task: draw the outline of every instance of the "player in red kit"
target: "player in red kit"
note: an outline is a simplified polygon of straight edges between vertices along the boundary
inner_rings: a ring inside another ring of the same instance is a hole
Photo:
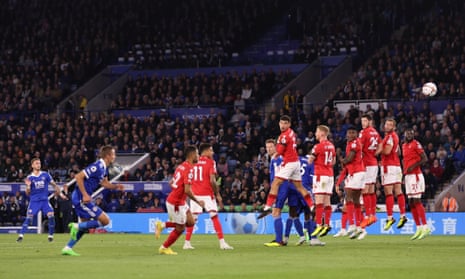
[[[330,202],[330,198],[332,194],[334,185],[334,173],[333,166],[336,161],[336,153],[334,145],[328,140],[329,128],[324,125],[319,125],[316,130],[315,136],[319,143],[314,146],[309,159],[309,163],[314,163],[313,190],[316,205],[315,210],[315,220],[317,227],[311,235],[312,236],[325,236],[331,229],[329,223],[332,212],[332,208]],[[323,226],[323,213],[326,221]]]
[[[190,227],[195,225],[195,221],[186,202],[187,197],[198,204],[203,208],[205,203],[196,199],[191,190],[193,176],[193,166],[198,160],[199,156],[197,148],[194,146],[187,146],[185,152],[186,160],[176,168],[173,178],[170,183],[172,190],[168,196],[166,202],[166,206],[170,221],[163,222],[159,221],[156,222],[156,227],[155,236],[158,240],[162,231],[166,227],[174,228],[169,235],[166,241],[160,246],[159,251],[160,254],[171,255],[178,255],[170,247],[180,236],[184,232],[185,226]]]
[[[373,120],[371,115],[366,114],[361,117],[362,129],[359,134],[359,138],[361,142],[362,146],[363,161],[366,169],[364,181],[365,185],[362,191],[363,200],[365,211],[365,217],[360,226],[364,228],[376,222],[376,203],[377,199],[375,189],[375,184],[377,179],[379,167],[376,155],[377,146],[381,143],[381,138],[379,134],[373,126]]]
[[[393,213],[394,199],[393,194],[396,194],[401,217],[397,226],[399,229],[403,227],[407,221],[405,214],[406,212],[405,201],[405,197],[402,191],[401,185],[402,179],[402,170],[400,165],[399,152],[399,139],[397,133],[395,132],[396,126],[396,120],[389,118],[385,120],[384,129],[385,135],[382,142],[378,146],[376,154],[381,154],[382,182],[386,199],[387,220],[383,230],[389,230],[390,228],[396,221],[393,217]]]
[[[205,211],[209,213],[214,228],[220,243],[220,248],[224,250],[230,250],[234,248],[225,242],[221,224],[218,215],[218,208],[217,201],[222,204],[222,199],[216,183],[216,177],[217,173],[216,168],[216,163],[213,159],[214,151],[212,145],[208,143],[202,143],[199,147],[200,156],[198,162],[194,165],[193,170],[192,191],[198,201],[203,201],[205,205]],[[191,200],[190,205],[191,212],[193,213],[196,222],[198,218],[198,215],[203,212],[203,208],[195,202]],[[187,227],[186,232],[186,238],[183,249],[194,249],[190,242],[194,227]]]
[[[271,209],[276,200],[280,185],[286,180],[291,181],[304,198],[309,208],[313,208],[313,201],[308,191],[302,186],[299,157],[296,148],[296,135],[291,128],[291,117],[284,115],[280,117],[279,125],[281,132],[277,142],[276,148],[277,152],[274,156],[283,156],[283,161],[279,170],[276,174],[271,186],[263,212],[259,214],[258,219],[262,218],[271,213]]]
[[[346,153],[345,151],[346,157],[341,160],[341,166],[347,170],[347,176],[345,181],[346,203],[346,209],[347,219],[349,223],[349,233],[351,239],[357,238],[362,240],[366,235],[366,231],[361,228],[362,215],[360,202],[361,192],[364,187],[365,166],[363,162],[362,153],[362,145],[358,136],[357,130],[352,126],[347,129],[347,136]]]
[[[404,132],[405,141],[402,146],[405,186],[413,218],[417,227],[415,234],[410,238],[413,240],[418,239],[422,239],[428,235],[431,231],[428,227],[426,217],[425,210],[421,201],[421,197],[425,190],[425,181],[420,166],[426,163],[428,160],[421,144],[414,139],[414,130],[410,128]]]

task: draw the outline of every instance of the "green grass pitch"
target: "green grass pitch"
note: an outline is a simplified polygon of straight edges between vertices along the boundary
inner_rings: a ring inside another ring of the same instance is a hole
[[[194,235],[191,241],[196,250],[182,251],[183,237],[172,247],[179,254],[175,256],[158,255],[158,248],[167,236],[165,233],[159,240],[155,240],[153,235],[121,234],[103,234],[85,235],[75,248],[81,257],[60,256],[60,251],[70,236],[63,234],[56,234],[54,242],[48,243],[46,234],[41,235],[27,234],[21,244],[15,242],[17,236],[12,234],[0,234],[0,264],[2,268],[0,278],[132,278],[213,278],[217,279],[230,278],[342,278],[438,278],[442,279],[465,278],[465,236],[430,236],[422,240],[411,241],[408,236],[367,236],[365,240],[335,239],[330,235],[323,239],[328,244],[324,247],[294,246],[297,237],[292,235],[290,243],[287,247],[271,248],[264,247],[263,243],[272,239],[271,235],[226,235],[225,240],[236,249],[229,251],[220,250],[216,236],[212,235]]]

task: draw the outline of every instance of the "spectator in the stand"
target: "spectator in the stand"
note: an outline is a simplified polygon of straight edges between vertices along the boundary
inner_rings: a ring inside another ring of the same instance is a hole
[[[14,195],[11,195],[9,198],[7,205],[8,205],[9,219],[14,226],[16,226],[17,223],[21,222],[21,212],[22,210]]]
[[[2,198],[0,198],[0,225],[2,225],[2,227],[5,223],[9,222],[9,219],[8,208],[6,204]]]
[[[445,197],[443,198],[442,203],[442,211],[445,212],[456,212],[459,210],[459,206],[456,199],[452,196],[450,192],[447,192]]]
[[[464,144],[461,143],[458,148],[453,154],[452,157],[454,167],[457,173],[461,173],[465,168],[465,149]]]
[[[439,164],[439,160],[438,159],[434,159],[432,166],[431,165],[430,170],[433,175],[438,183],[442,183],[443,182],[444,168]]]
[[[118,206],[116,210],[116,212],[129,212],[129,206],[127,201],[122,197],[120,198],[119,198],[118,202]]]
[[[425,166],[423,170],[423,172],[425,180],[425,194],[424,198],[430,199],[434,199],[434,197],[438,188],[438,183],[436,177],[432,174],[429,166]]]

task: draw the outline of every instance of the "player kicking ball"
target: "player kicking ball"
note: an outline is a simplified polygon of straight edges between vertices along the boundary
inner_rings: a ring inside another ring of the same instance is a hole
[[[103,146],[99,152],[100,159],[88,166],[75,176],[77,186],[72,194],[72,201],[76,214],[80,220],[79,223],[70,223],[69,226],[71,238],[66,246],[61,251],[62,255],[77,256],[81,256],[72,249],[85,233],[90,229],[108,225],[111,222],[109,216],[99,207],[92,202],[92,193],[96,191],[101,184],[104,188],[115,190],[124,190],[124,186],[120,184],[113,184],[108,181],[108,166],[115,161],[116,157],[115,149],[111,146]]]

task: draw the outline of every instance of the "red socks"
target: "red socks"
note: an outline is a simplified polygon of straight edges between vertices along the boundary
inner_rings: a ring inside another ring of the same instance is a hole
[[[218,215],[216,215],[211,218],[211,219],[213,223],[214,228],[217,234],[218,239],[222,239],[224,238],[221,224],[219,220]],[[186,238],[187,240],[187,237]]]
[[[387,216],[388,216],[392,217],[393,215],[394,198],[392,194],[391,195],[387,195],[385,199],[386,205]]]
[[[183,232],[179,232],[176,230],[172,230],[172,231],[169,235],[167,239],[163,244],[163,247],[167,248],[169,247],[181,236]]]

